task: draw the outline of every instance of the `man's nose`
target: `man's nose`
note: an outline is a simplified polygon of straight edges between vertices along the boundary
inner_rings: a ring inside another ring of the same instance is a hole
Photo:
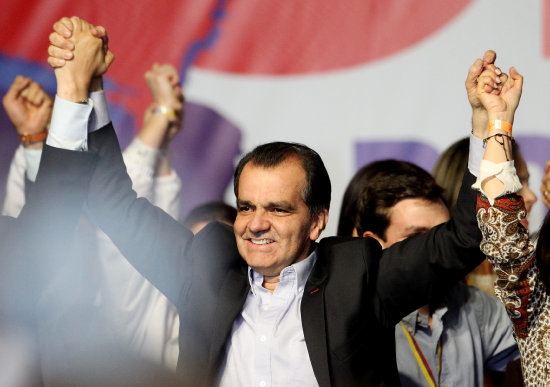
[[[265,210],[256,210],[248,226],[249,230],[254,233],[265,231],[270,228],[270,224],[268,215]]]

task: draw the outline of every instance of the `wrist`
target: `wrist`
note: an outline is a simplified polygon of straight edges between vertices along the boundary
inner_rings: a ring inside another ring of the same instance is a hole
[[[147,146],[158,150],[163,147],[165,135],[170,123],[167,116],[163,114],[157,114],[155,115],[151,115],[144,124],[142,129],[137,136],[143,144]]]
[[[160,104],[160,103],[156,105],[156,106],[152,111],[153,116],[154,115],[163,115],[169,117],[175,117],[177,116],[176,111],[167,104]]]
[[[75,77],[73,77],[67,73],[61,73],[56,70],[57,86],[57,95],[63,99],[72,102],[80,102],[87,101],[88,96],[88,92],[90,85],[90,80],[80,80]]]
[[[88,86],[86,85],[85,87],[81,85],[72,84],[70,85],[68,84],[58,85],[57,91],[57,95],[61,98],[67,101],[71,102],[82,103],[87,101],[88,97]]]
[[[490,120],[488,123],[488,133],[489,135],[496,134],[502,134],[510,136],[512,136],[512,123],[502,120],[497,120]]]
[[[100,91],[104,90],[103,89],[103,80],[102,76],[95,76],[97,77],[93,77],[90,83],[89,87],[89,91],[90,93]]]
[[[47,137],[48,131],[45,127],[41,132],[35,133],[29,133],[24,131],[24,129],[21,131],[18,130],[18,135],[20,142],[25,148],[30,149],[41,149],[43,143]]]
[[[489,112],[488,117],[489,122],[492,121],[499,120],[507,122],[511,124],[513,124],[514,118],[514,114],[510,112]]]

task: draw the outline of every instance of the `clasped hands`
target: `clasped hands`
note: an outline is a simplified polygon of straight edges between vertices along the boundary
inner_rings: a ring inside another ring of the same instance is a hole
[[[48,49],[48,63],[54,68],[58,86],[57,92],[58,96],[72,102],[81,102],[87,100],[88,92],[93,81],[101,78],[114,60],[114,54],[109,50],[107,33],[103,27],[94,25],[74,16],[70,18],[65,17],[56,22],[53,27],[55,31],[50,34],[50,45]]]
[[[499,120],[506,121],[513,125],[515,112],[519,104],[522,91],[523,77],[518,73],[514,67],[510,67],[509,76],[503,72],[493,64],[486,66],[477,79],[475,86],[475,97],[487,112],[488,116],[488,120]]]

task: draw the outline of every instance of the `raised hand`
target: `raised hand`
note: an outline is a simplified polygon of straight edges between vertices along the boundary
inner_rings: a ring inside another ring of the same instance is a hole
[[[478,58],[470,67],[468,73],[465,83],[468,99],[472,108],[472,128],[474,135],[483,138],[487,137],[487,132],[488,116],[487,112],[483,106],[476,93],[478,83],[478,79],[482,72],[487,69],[492,69],[500,77],[496,80],[502,83],[506,81],[507,77],[499,68],[495,66],[496,54],[493,50],[487,50],[482,58]],[[501,92],[498,88],[494,92]]]
[[[86,99],[92,79],[102,76],[107,70],[114,59],[114,54],[108,49],[108,40],[105,30],[101,27],[96,27],[76,17],[62,19],[54,24],[54,31],[50,36],[50,45],[48,49],[49,56],[48,61],[55,70],[58,83],[58,96],[76,102]]]
[[[500,76],[500,71],[494,64],[496,57],[496,53],[492,50],[487,50],[484,55],[482,59],[478,58],[471,66],[468,73],[465,83],[465,86],[467,91],[468,99],[473,110],[485,110],[481,102],[477,96],[476,91],[479,77],[485,69],[490,68],[494,70]]]
[[[502,83],[501,76],[494,69],[486,69],[481,75],[478,80],[478,84],[476,88],[476,95],[488,113],[489,120],[493,120],[498,119],[513,123],[515,112],[519,104],[522,91],[523,77],[512,67],[510,70],[510,76]]]
[[[73,31],[73,25],[72,18],[64,17],[53,25],[54,32],[51,33],[49,37],[50,42],[48,63],[49,63],[51,67],[55,68],[64,66],[67,60],[71,60],[74,56],[75,45],[71,39]],[[92,35],[103,40],[103,49],[106,54],[108,51],[108,37],[105,29],[101,26],[96,26],[90,25]],[[114,57],[110,59],[112,63]]]
[[[174,103],[176,108],[179,106],[179,99],[181,96],[181,88],[179,76],[176,68],[169,64],[161,64],[155,63],[151,69],[145,73],[145,79],[154,102],[161,105],[169,105]]]
[[[153,98],[153,102],[150,107],[146,110],[144,120],[144,126],[139,136],[142,141],[150,146],[157,148],[166,148],[168,144],[181,128],[183,117],[184,98],[182,92],[178,72],[174,66],[167,64],[159,64],[155,63],[151,69],[145,73],[145,78],[146,82]]]
[[[52,99],[37,83],[26,77],[18,75],[10,87],[3,99],[3,104],[9,118],[14,125],[19,136],[31,136],[29,138],[37,134],[46,132],[50,121],[52,109]],[[42,141],[22,141],[24,146],[30,148],[40,148],[42,145]]]

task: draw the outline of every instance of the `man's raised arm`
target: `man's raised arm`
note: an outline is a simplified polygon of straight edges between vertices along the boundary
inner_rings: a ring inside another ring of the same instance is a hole
[[[71,104],[70,111],[64,109],[59,111],[64,114],[56,122],[58,97],[54,106],[54,115],[50,132],[55,132],[59,126],[62,130],[58,133],[74,144],[73,149],[87,149],[98,154],[100,159],[91,181],[88,202],[89,213],[92,218],[112,240],[128,260],[152,283],[174,303],[178,302],[182,286],[189,271],[182,259],[182,252],[190,248],[192,237],[192,233],[160,209],[152,205],[146,199],[137,199],[124,165],[116,135],[111,124],[106,125],[102,130],[90,131],[86,142],[86,123],[89,115],[84,104],[78,104],[83,86],[71,87],[72,82],[80,77],[58,75],[57,71],[62,70],[77,71],[74,65],[81,55],[87,58],[81,59],[84,68],[94,67],[89,63],[97,63],[96,69],[102,69],[107,60],[107,54],[101,61],[101,54],[109,51],[104,46],[100,51],[95,45],[91,50],[79,51],[79,36],[83,36],[88,41],[92,35],[93,27],[87,29],[88,35],[77,34],[78,28],[74,28],[69,34],[76,44],[71,59],[55,71],[59,81],[69,85],[57,96],[70,98],[72,102],[62,101],[63,105]],[[59,59],[68,49],[60,48],[60,41],[66,40],[63,33],[59,33],[66,24],[58,21],[55,33],[50,36],[50,40],[58,49],[50,49],[50,54]],[[49,63],[53,64],[55,58],[50,58]],[[102,40],[104,44],[107,40],[105,34]],[[92,75],[99,73],[91,71]],[[83,115],[86,120],[80,120]]]
[[[380,265],[378,283],[378,290],[381,315],[385,322],[392,324],[423,303],[428,303],[453,285],[482,261],[484,256],[479,249],[481,234],[478,230],[475,216],[476,202],[476,193],[471,187],[479,173],[479,167],[484,154],[483,139],[487,138],[487,125],[490,117],[479,96],[478,90],[480,77],[486,70],[494,74],[493,93],[498,94],[507,82],[508,77],[495,66],[496,52],[489,50],[471,66],[465,83],[469,101],[472,107],[472,134],[470,138],[470,148],[468,168],[464,176],[458,200],[450,221],[435,227],[425,234],[412,237],[385,250]]]

